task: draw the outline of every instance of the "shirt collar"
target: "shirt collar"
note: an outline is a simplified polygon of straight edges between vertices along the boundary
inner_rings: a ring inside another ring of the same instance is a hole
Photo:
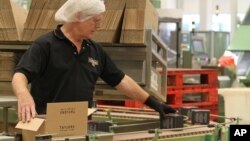
[[[61,30],[62,24],[58,25],[57,25],[56,29],[54,29],[54,32],[53,32],[55,36],[59,39],[68,39],[66,37]],[[82,44],[82,47],[83,45],[86,49],[87,48],[91,45],[89,41],[88,40],[84,40]]]
[[[54,34],[57,38],[62,39],[66,39],[66,38],[62,31],[61,30],[62,24],[58,25],[57,25],[56,29],[54,29]]]

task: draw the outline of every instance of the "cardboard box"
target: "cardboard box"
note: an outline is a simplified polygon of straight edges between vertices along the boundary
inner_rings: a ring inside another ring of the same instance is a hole
[[[119,43],[122,25],[123,16],[126,0],[105,0],[106,11],[105,11],[103,16],[104,18],[101,27],[95,33],[92,39],[100,43]]]
[[[145,43],[145,39],[146,29],[151,29],[155,32],[157,33],[158,31],[158,13],[152,4],[149,0],[127,0],[126,2],[126,6],[124,16],[121,35],[120,42],[121,43],[136,43],[143,44]]]
[[[47,106],[47,114],[45,119],[40,118],[36,118],[32,119],[30,123],[24,123],[20,121],[16,126],[16,128],[21,129],[22,129],[22,133],[23,141],[28,141],[35,140],[35,136],[40,134],[49,134],[53,136],[54,137],[73,136],[86,135],[87,133],[87,117],[97,110],[95,109],[88,109],[88,102],[64,102],[60,103],[49,103]]]
[[[39,134],[45,134],[45,119],[35,118],[30,121],[32,122],[26,123],[19,122],[16,127],[16,128],[21,129],[22,129],[22,140],[25,141],[30,141],[35,140],[35,136]]]

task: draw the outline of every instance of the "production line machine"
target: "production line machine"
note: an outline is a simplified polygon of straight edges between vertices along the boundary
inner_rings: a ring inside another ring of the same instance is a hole
[[[166,115],[164,119],[159,119],[158,113],[148,109],[135,109],[112,107],[98,107],[98,110],[92,116],[92,120],[88,122],[88,132],[86,136],[53,137],[52,135],[42,134],[36,136],[36,141],[63,141],[67,140],[70,141],[148,141],[146,140],[155,141],[177,141],[181,140],[194,141],[228,141],[228,131],[229,129],[226,123],[218,123],[211,121],[209,117],[212,116],[209,111],[190,108],[195,112],[185,112],[189,109],[179,109],[179,114]],[[130,74],[135,77],[138,83],[141,86],[152,95],[156,97],[160,101],[166,101],[166,73],[160,74],[156,72],[156,67],[161,66],[163,72],[166,72],[167,66],[167,62],[165,61],[167,49],[162,42],[156,35],[149,31],[147,33],[148,42],[147,45],[129,45],[122,45],[106,46],[105,49],[116,62],[121,65],[120,68],[128,66],[126,64],[133,65],[135,59],[139,65],[134,66],[136,71]],[[100,81],[97,84],[94,96],[97,100],[100,99],[110,100],[112,98],[115,100],[126,99],[121,95],[117,94],[112,89],[108,87]],[[13,141],[15,137],[9,137],[11,139],[5,139],[2,141]],[[16,134],[15,139],[16,140],[22,136],[22,134]],[[235,122],[235,120],[230,118],[229,123]],[[129,74],[131,69],[124,68]],[[158,52],[159,45],[163,51]],[[1,136],[0,140],[8,137],[4,136]],[[130,54],[124,54],[124,52],[130,52]],[[193,113],[190,115],[187,113]]]
[[[115,106],[105,106],[97,105],[97,111],[92,115],[92,119],[88,121],[88,132],[86,136],[76,136],[54,137],[51,135],[44,134],[40,134],[36,136],[36,141],[105,141],[153,141],[178,141],[182,140],[193,141],[228,141],[229,137],[229,124],[237,124],[239,121],[235,118],[231,118],[221,117],[217,115],[210,114],[209,110],[204,109],[200,109],[194,106],[190,106],[180,107],[178,110],[178,114],[166,114],[163,119],[159,119],[159,114],[151,109],[145,108],[127,108]],[[18,133],[20,134],[0,136],[0,141],[20,141],[22,134]],[[219,123],[210,120],[211,116],[225,119],[225,123]],[[14,104],[15,106],[16,100]]]
[[[139,141],[137,140],[163,141],[167,140],[176,141],[182,140],[203,141],[203,140],[210,141],[216,140],[227,141],[228,139],[228,129],[227,124],[220,124],[209,120],[211,116],[216,116],[209,113],[209,111],[195,107],[180,107],[179,110],[179,114],[167,114],[164,119],[159,119],[158,114],[152,111],[148,110],[134,111],[134,109],[117,109],[117,112],[115,108],[112,115],[113,119],[117,117],[130,119],[130,121],[118,122],[114,122],[117,120],[113,120],[113,125],[108,128],[110,132],[114,133],[113,141]],[[97,112],[94,116],[94,118],[100,118],[101,114]],[[228,123],[232,123],[236,120],[230,118]],[[117,114],[115,117],[115,113]]]
[[[236,66],[235,71],[235,73],[233,70],[233,72],[235,76],[231,77],[231,79],[236,79],[236,81],[240,82],[245,87],[249,87],[250,85],[250,65],[249,61],[250,57],[250,45],[249,47],[250,42],[249,38],[250,26],[250,6],[242,23],[236,31],[234,36],[228,49],[225,53],[226,56],[229,51],[231,56],[234,58],[234,62]]]
[[[76,136],[54,137],[48,134],[36,135],[35,141],[178,141],[182,140],[191,141],[229,141],[229,129],[228,125],[236,122],[236,119],[232,118],[228,118],[228,122],[223,123],[219,123],[209,120],[209,116],[215,116],[217,115],[212,115],[206,110],[202,110],[195,107],[183,107],[179,109],[179,114],[167,114],[164,119],[159,119],[158,113],[153,111],[149,109],[129,108],[116,107],[112,106],[98,106],[98,110],[92,115],[92,120],[89,120],[88,125],[88,134],[85,136]],[[15,140],[21,139],[21,134],[15,136]],[[14,137],[12,140],[5,140],[8,141],[14,141]],[[160,128],[161,125],[164,128]]]

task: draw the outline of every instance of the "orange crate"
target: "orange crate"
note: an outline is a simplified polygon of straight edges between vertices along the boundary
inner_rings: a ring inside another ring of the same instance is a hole
[[[218,77],[217,79],[218,74],[218,70],[214,69],[168,69],[167,72],[167,88],[174,88],[193,87],[218,87]]]
[[[129,107],[138,108],[142,108],[146,106],[142,103],[138,101],[130,100],[125,100],[125,107]]]
[[[96,100],[97,104],[100,105],[113,106],[124,106],[124,103],[126,102],[122,101],[108,100]]]
[[[139,101],[131,100],[118,101],[112,100],[97,100],[97,104],[99,105],[108,106],[116,106],[135,108],[143,108],[147,107],[147,106],[140,102]]]
[[[189,87],[185,87],[187,88],[173,89],[167,89],[167,103],[170,104],[174,105],[191,104],[193,105],[198,104],[205,104],[205,106],[207,102],[209,104],[213,103],[217,103],[218,101],[218,93],[217,88],[211,88],[195,87],[193,88]]]

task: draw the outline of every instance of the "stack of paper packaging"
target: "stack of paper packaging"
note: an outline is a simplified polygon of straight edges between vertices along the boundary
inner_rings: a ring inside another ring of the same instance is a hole
[[[101,27],[95,34],[93,38],[96,41],[102,43],[145,43],[145,38],[146,28],[150,28],[157,33],[158,27],[158,14],[156,10],[149,0],[105,0],[106,10],[104,14],[104,20]],[[32,41],[43,34],[48,32],[54,29],[58,23],[54,19],[55,12],[67,1],[65,0],[32,0],[29,12],[25,11],[25,9],[15,3],[14,0],[0,0],[0,40],[14,41],[12,40]]]
[[[27,12],[24,8],[20,6],[13,0],[0,0],[0,41],[13,41],[20,40],[22,34],[24,22],[25,22],[27,16]]]
[[[11,86],[11,82],[13,74],[13,70],[15,66],[15,54],[11,52],[0,52],[0,94],[3,95],[10,96],[8,95],[13,95],[12,89]]]
[[[48,32],[54,29],[58,23],[56,21],[55,23],[54,16],[56,11],[64,4],[66,0],[32,0],[31,6],[28,14],[27,19],[25,23],[24,28],[22,39],[22,40],[27,41],[32,41],[43,34]]]
[[[120,34],[121,34],[122,21],[125,4],[126,0],[105,0],[106,12],[105,10],[102,26],[100,29],[98,29],[93,38],[93,40],[94,40],[101,43],[119,43]]]
[[[157,32],[158,30],[158,14],[156,10],[150,1],[151,0],[127,0],[126,2],[126,6],[123,21],[122,31],[120,39],[120,43],[145,43],[145,37],[146,29],[149,28],[153,29],[153,31]]]

